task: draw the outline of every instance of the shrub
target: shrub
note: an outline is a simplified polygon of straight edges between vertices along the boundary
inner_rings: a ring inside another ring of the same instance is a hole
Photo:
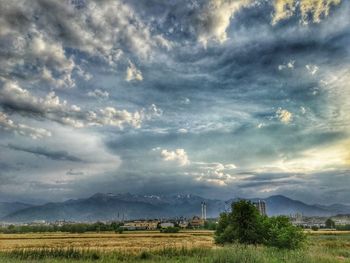
[[[115,233],[122,234],[123,232],[123,228],[119,227],[115,230]]]
[[[301,229],[293,225],[287,217],[283,216],[273,217],[269,218],[265,216],[260,215],[255,206],[250,201],[242,200],[232,204],[232,212],[228,213],[221,213],[215,236],[216,243],[232,243],[236,242],[244,244],[263,244],[275,247],[293,249],[301,246],[301,245],[305,239],[305,236]]]
[[[205,221],[204,225],[204,229],[212,230],[216,230],[217,225],[215,221],[210,220],[206,220],[208,221]]]
[[[295,249],[300,247],[305,239],[305,235],[302,229],[293,225],[290,221],[288,217],[284,216],[279,216],[275,217],[271,217],[266,223],[270,225],[266,228],[267,230],[267,236],[266,245],[280,248]]]
[[[328,218],[325,222],[326,229],[327,228],[331,228],[331,229],[335,228],[335,222],[330,218]]]
[[[320,228],[316,226],[312,226],[311,229],[314,231],[318,231],[319,229]]]
[[[140,259],[145,260],[149,259],[153,256],[152,255],[151,253],[146,251],[142,251],[139,257]]]

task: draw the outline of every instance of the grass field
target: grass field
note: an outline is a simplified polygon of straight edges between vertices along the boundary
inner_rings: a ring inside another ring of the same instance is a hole
[[[212,231],[186,231],[174,234],[165,234],[157,232],[127,232],[122,234],[108,233],[97,233],[75,234],[59,233],[25,234],[0,234],[0,262],[7,262],[11,263],[20,262],[218,262],[244,262],[248,263],[253,262],[298,262],[303,263],[350,262],[350,232],[324,232],[320,231],[309,233],[307,243],[303,249],[293,251],[281,250],[259,246],[250,246],[234,245],[222,247],[214,244]]]

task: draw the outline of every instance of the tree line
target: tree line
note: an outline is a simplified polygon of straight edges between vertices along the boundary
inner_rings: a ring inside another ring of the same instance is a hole
[[[51,232],[62,232],[77,233],[94,232],[113,231],[117,231],[117,232],[121,231],[120,226],[122,226],[122,223],[116,222],[107,223],[99,222],[94,223],[76,223],[72,224],[54,225],[9,225],[10,226],[0,228],[0,233],[8,234],[23,233],[28,233]]]

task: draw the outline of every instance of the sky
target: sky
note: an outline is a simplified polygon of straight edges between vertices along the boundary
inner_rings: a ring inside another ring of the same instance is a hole
[[[0,201],[47,202],[87,197],[95,193],[174,194],[194,194],[209,198],[226,199],[237,197],[264,197],[280,194],[309,203],[350,203],[350,1],[346,0],[122,0],[13,0],[0,2]]]

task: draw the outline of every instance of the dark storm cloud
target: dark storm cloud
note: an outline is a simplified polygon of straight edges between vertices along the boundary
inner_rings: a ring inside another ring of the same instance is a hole
[[[29,148],[16,145],[10,143],[7,147],[12,150],[20,151],[30,153],[36,155],[45,157],[52,160],[64,161],[79,162],[83,162],[83,160],[75,156],[71,155],[68,152],[64,151],[56,151],[44,148],[45,147],[35,147]]]

